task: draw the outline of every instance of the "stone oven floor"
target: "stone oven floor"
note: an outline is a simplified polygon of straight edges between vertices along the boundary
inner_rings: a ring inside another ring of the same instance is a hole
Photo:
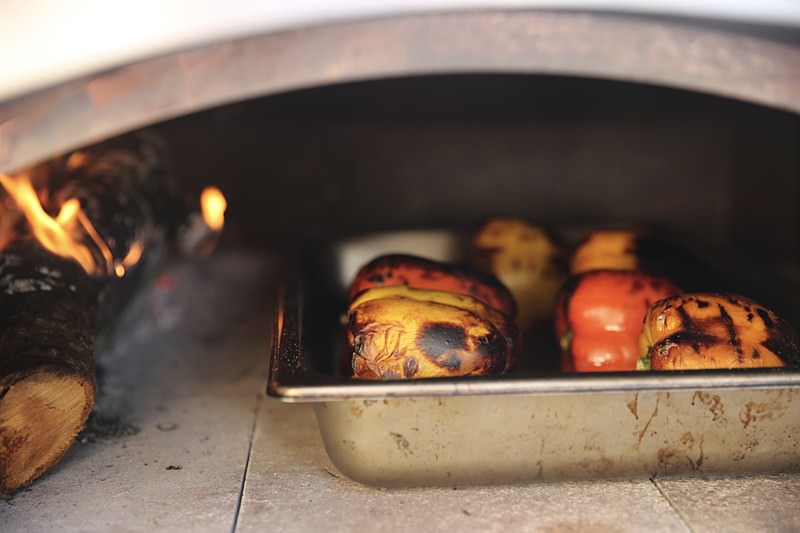
[[[0,501],[0,530],[5,531],[359,531],[643,531],[800,531],[800,473],[732,478],[675,478],[653,481],[571,482],[492,487],[397,490],[381,490],[364,487],[341,476],[325,455],[311,405],[277,403],[264,396],[276,270],[269,256],[227,250],[204,262],[179,264],[145,291],[127,312],[110,347],[98,355],[100,393],[93,421],[67,456],[52,471],[7,502]]]

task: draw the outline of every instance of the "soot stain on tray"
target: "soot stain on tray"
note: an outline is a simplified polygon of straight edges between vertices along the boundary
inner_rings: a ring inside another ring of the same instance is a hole
[[[409,455],[414,454],[410,447],[410,443],[402,434],[394,432],[390,432],[389,434],[394,441],[398,449],[404,453],[404,455]]]
[[[712,415],[712,421],[716,422],[719,420],[725,421],[725,413],[724,406],[719,395],[700,391],[695,391],[695,392],[692,398],[692,405],[694,406],[696,401],[698,401],[705,406]]]
[[[748,401],[739,413],[739,419],[743,425],[744,429],[758,421],[765,420],[772,420],[782,417],[788,410],[788,403],[783,401],[783,390],[779,390],[776,396],[772,401],[764,402]],[[792,401],[790,396],[789,401]]]
[[[635,392],[633,397],[626,405],[629,410],[637,420],[639,419],[638,412],[638,402],[639,392]]]
[[[660,404],[661,397],[657,395],[656,399],[656,403],[653,411],[649,417],[643,428],[638,435],[638,440],[636,445],[637,449],[641,444],[644,438],[646,433],[650,426],[654,418],[658,415]]]

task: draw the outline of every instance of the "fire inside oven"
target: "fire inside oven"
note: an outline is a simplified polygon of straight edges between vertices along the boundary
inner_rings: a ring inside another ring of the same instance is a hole
[[[389,79],[312,88],[232,104],[161,123],[100,144],[78,149],[29,169],[3,176],[1,288],[10,304],[2,309],[3,350],[21,354],[0,361],[0,400],[4,437],[0,453],[0,489],[7,494],[31,482],[61,457],[87,419],[95,395],[92,358],[95,336],[106,334],[138,290],[159,278],[169,256],[205,257],[219,241],[221,248],[273,253],[290,278],[299,258],[321,259],[324,247],[354,236],[384,232],[442,230],[468,234],[489,217],[519,217],[546,228],[566,241],[587,227],[639,228],[672,237],[743,265],[757,265],[789,277],[798,275],[800,222],[797,199],[800,185],[800,119],[794,114],[721,97],[647,85],[585,78],[532,75],[444,75]],[[339,375],[333,346],[312,363],[321,374]],[[318,304],[335,328],[342,310],[326,300]],[[63,404],[65,417],[52,416],[41,405]],[[32,415],[40,426],[38,442],[27,430]],[[551,369],[559,364],[551,361],[538,368]]]

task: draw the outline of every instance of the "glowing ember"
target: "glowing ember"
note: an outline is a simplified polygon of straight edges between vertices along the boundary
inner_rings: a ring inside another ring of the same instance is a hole
[[[35,238],[47,250],[59,256],[72,259],[79,263],[87,273],[95,275],[106,275],[113,272],[121,278],[127,269],[138,262],[142,254],[142,243],[136,242],[132,245],[124,259],[120,262],[115,261],[109,247],[97,231],[87,216],[82,210],[78,199],[72,198],[63,203],[56,217],[51,217],[44,209],[28,175],[22,172],[14,178],[0,173],[0,183],[14,200],[28,223]],[[98,264],[91,250],[83,241],[87,235],[104,259],[104,264]]]
[[[219,231],[224,227],[224,214],[227,208],[227,202],[224,196],[220,190],[213,186],[207,187],[202,191],[200,201],[201,201],[202,215],[205,222],[212,230]]]

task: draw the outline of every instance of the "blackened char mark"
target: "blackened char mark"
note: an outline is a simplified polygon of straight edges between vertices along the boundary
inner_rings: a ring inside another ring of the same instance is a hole
[[[764,323],[765,327],[770,331],[774,329],[775,325],[769,314],[765,309],[761,308],[757,308],[756,312],[760,317]]]
[[[669,336],[655,344],[654,347],[659,356],[664,357],[668,354],[669,349],[676,346],[691,346],[694,352],[699,354],[702,347],[707,347],[719,342],[719,339],[710,334],[706,334],[696,330],[690,331],[681,331]]]
[[[771,321],[773,328],[769,330],[769,337],[761,344],[782,359],[786,365],[793,368],[800,368],[800,343],[793,327],[782,319],[778,319],[778,325]]]
[[[680,304],[676,309],[681,317],[684,329],[688,330],[695,328],[694,322],[685,309],[684,305]]]
[[[375,273],[368,276],[367,279],[370,283],[383,284],[384,280],[384,276],[378,273]]]
[[[424,356],[439,366],[450,369],[459,369],[461,362],[455,351],[463,351],[467,349],[467,334],[463,328],[457,325],[448,323],[426,323],[420,330],[416,340],[416,345]]]
[[[737,354],[737,358],[740,362],[744,362],[744,354],[741,345],[741,340],[737,337],[736,327],[731,317],[722,304],[718,304],[718,308],[720,312],[720,316],[728,334],[728,340],[730,345],[733,346]]]
[[[685,307],[681,303],[676,309],[681,317],[681,321],[683,321],[683,329],[689,330],[690,329],[694,329],[694,322],[687,312]]]
[[[477,350],[480,356],[485,359],[487,358],[492,362],[489,371],[492,375],[500,373],[505,369],[508,357],[511,357],[511,348],[508,340],[504,336],[497,332],[493,332],[487,336],[479,337]]]
[[[695,353],[699,353],[702,346],[708,346],[718,342],[718,339],[712,335],[706,333],[700,328],[695,323],[689,315],[683,305],[679,305],[676,309],[681,318],[683,327],[682,331],[680,331],[666,338],[662,342],[666,344],[670,343],[678,345],[690,345]]]
[[[363,335],[358,335],[354,338],[353,345],[353,352],[354,356],[358,356],[360,357],[364,356],[364,349],[365,345]]]
[[[467,349],[466,334],[465,330],[460,326],[448,323],[426,323],[421,329],[416,341],[418,347],[427,355],[433,357],[437,357],[447,351],[455,349]]]
[[[461,363],[461,359],[458,354],[452,353],[448,353],[445,357],[441,357],[436,359],[436,363],[445,368],[452,371],[456,371],[460,369]]]

